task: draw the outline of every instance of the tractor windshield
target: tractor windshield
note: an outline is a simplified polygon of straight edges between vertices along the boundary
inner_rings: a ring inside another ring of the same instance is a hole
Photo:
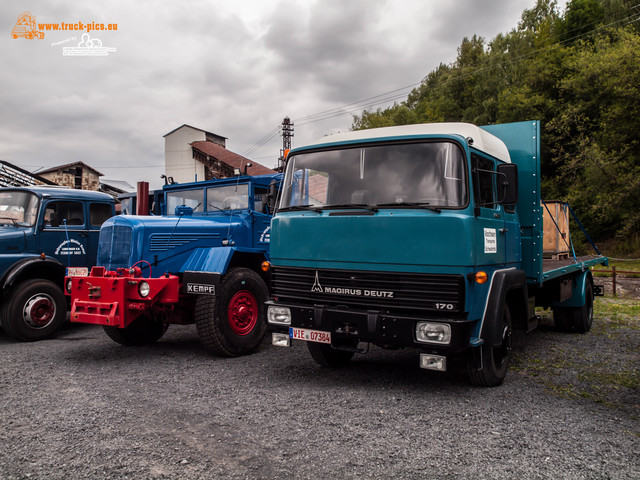
[[[426,207],[431,208],[464,208],[468,202],[468,194],[465,158],[461,149],[453,142],[435,142],[375,145],[310,152],[293,155],[288,163],[279,209],[320,208],[359,206],[390,208]]]
[[[37,220],[38,204],[38,197],[33,193],[22,191],[17,191],[5,190],[0,192],[0,225],[4,225],[11,224],[15,226],[30,227],[34,226]]]

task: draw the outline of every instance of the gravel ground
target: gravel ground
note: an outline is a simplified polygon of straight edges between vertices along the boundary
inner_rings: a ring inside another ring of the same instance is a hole
[[[54,339],[31,344],[15,343],[0,332],[0,479],[49,479],[370,478],[434,479],[439,478],[640,479],[640,411],[637,384],[596,396],[591,390],[594,380],[580,376],[608,355],[617,358],[621,342],[625,342],[622,370],[637,376],[640,332],[635,328],[612,331],[597,323],[588,335],[560,334],[547,324],[529,336],[529,347],[517,355],[503,387],[488,389],[470,387],[459,375],[420,371],[415,353],[375,350],[339,370],[320,369],[311,359],[304,344],[296,343],[291,350],[264,345],[254,355],[233,359],[214,358],[201,347],[194,327],[172,326],[162,340],[151,347],[127,348],[113,343],[99,327],[69,325]]]

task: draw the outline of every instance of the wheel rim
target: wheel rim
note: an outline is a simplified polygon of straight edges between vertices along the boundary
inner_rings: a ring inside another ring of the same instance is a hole
[[[56,311],[56,307],[55,302],[52,297],[46,294],[38,293],[40,294],[33,295],[25,304],[23,310],[23,320],[29,327],[37,329],[43,328],[50,324],[55,317]]]
[[[238,292],[234,295],[229,303],[228,310],[228,322],[233,332],[238,335],[245,335],[251,332],[257,323],[258,315],[258,303],[255,296],[247,290],[243,290]]]

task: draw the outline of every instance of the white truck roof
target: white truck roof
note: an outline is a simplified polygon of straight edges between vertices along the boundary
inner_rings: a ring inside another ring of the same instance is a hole
[[[328,135],[320,139],[316,144],[323,144],[380,138],[409,137],[432,135],[459,135],[465,138],[473,138],[473,147],[507,163],[511,163],[509,152],[505,144],[498,138],[477,126],[467,123],[459,123],[440,123],[418,124],[378,128],[353,131]]]

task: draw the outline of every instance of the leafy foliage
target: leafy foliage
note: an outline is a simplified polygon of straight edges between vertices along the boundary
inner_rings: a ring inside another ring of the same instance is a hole
[[[405,102],[354,117],[352,128],[359,129],[427,122],[463,121],[480,125],[539,119],[543,126],[543,197],[564,198],[579,212],[586,227],[595,239],[636,236],[640,231],[640,64],[640,4],[635,0],[571,0],[563,14],[558,13],[555,0],[539,0],[532,9],[523,11],[519,25],[508,33],[498,35],[489,42],[478,36],[463,39],[455,62],[450,65],[441,64],[426,76],[422,83],[410,93]]]

